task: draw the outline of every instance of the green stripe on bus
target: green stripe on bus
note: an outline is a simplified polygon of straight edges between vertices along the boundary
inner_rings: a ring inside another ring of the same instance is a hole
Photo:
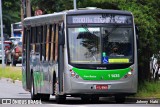
[[[120,69],[110,70],[98,70],[84,69],[73,68],[72,70],[79,75],[82,79],[87,80],[98,80],[96,81],[100,80],[98,81],[103,80],[119,80],[125,76],[131,69],[131,68]]]

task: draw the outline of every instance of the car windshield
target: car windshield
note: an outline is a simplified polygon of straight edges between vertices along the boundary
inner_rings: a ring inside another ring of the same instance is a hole
[[[114,27],[82,27],[72,28],[68,28],[68,37],[70,61],[71,63],[80,64],[101,64],[120,63],[132,63],[133,61],[133,34],[132,27],[116,26],[112,26]]]

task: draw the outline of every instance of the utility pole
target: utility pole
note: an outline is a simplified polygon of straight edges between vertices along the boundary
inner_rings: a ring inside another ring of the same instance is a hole
[[[22,20],[27,17],[31,17],[31,7],[30,0],[21,0],[22,4],[21,13],[21,20]]]
[[[26,0],[26,9],[27,17],[31,17],[31,9],[30,0]]]
[[[0,1],[0,15],[1,29],[1,42],[2,46],[1,44],[2,48],[1,47],[2,51],[1,50],[2,54],[2,68],[5,68],[4,59],[4,47],[3,34],[3,24],[2,11],[2,4],[1,0]]]
[[[76,4],[76,0],[73,0],[74,8],[74,10],[77,10]]]

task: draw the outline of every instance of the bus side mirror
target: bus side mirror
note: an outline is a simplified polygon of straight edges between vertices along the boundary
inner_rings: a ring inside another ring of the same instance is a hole
[[[139,49],[139,39],[138,34],[139,36],[139,28],[136,24],[135,27],[135,32],[136,30],[135,34],[136,33],[137,45],[138,51]]]
[[[137,37],[138,39],[139,32],[139,28],[136,24],[135,27],[135,29]]]
[[[59,36],[58,41],[59,46],[60,45],[64,45],[65,43],[65,38],[64,33],[61,32],[63,31],[59,31],[59,35],[58,38]]]

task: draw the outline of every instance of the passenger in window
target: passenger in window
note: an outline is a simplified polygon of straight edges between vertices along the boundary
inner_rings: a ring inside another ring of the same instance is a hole
[[[110,56],[118,56],[118,47],[116,46],[115,45],[112,49],[112,54],[111,52]]]

